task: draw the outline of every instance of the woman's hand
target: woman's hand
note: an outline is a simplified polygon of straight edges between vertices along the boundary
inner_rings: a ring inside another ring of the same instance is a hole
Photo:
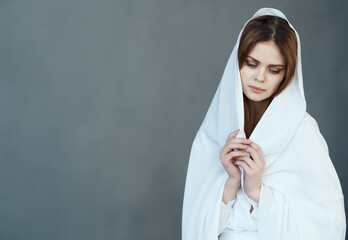
[[[255,201],[255,202],[259,202],[259,198],[261,189],[261,179],[264,169],[265,163],[261,149],[256,143],[250,141],[249,147],[243,151],[250,153],[250,157],[246,156],[240,156],[236,157],[237,160],[233,164],[240,166],[244,169],[245,175],[244,186],[244,190],[248,197]]]
[[[234,166],[233,162],[236,161],[236,157],[248,156],[244,152],[234,151],[234,149],[240,149],[245,150],[248,146],[245,144],[249,144],[252,142],[248,139],[244,138],[236,138],[237,135],[239,131],[239,129],[235,131],[229,134],[229,135],[224,146],[220,150],[220,161],[225,169],[227,173],[229,176],[229,182],[233,182],[238,183],[238,187],[239,187],[241,180],[241,172],[239,168],[235,165]]]

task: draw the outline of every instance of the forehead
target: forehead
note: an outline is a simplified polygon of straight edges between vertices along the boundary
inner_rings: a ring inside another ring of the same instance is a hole
[[[266,42],[258,42],[251,50],[248,55],[260,62],[261,64],[270,65],[284,65],[285,63],[284,57],[283,57],[277,44],[272,41],[268,41]]]

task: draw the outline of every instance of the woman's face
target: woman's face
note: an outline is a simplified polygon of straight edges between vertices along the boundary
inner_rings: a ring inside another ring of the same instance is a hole
[[[247,56],[246,60],[243,64],[240,70],[242,85],[243,93],[251,100],[257,102],[264,100],[271,96],[277,89],[284,78],[285,74],[285,61],[277,45],[272,41],[265,41],[263,42],[258,42],[251,50]],[[254,89],[253,87],[259,88],[260,90]]]

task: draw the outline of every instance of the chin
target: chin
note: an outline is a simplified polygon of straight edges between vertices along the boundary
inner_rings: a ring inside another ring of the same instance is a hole
[[[255,102],[261,102],[266,99],[264,98],[248,98],[251,100]]]
[[[253,93],[246,94],[244,93],[245,96],[250,100],[256,102],[260,102],[268,98],[268,96],[265,96],[261,94],[257,94]]]

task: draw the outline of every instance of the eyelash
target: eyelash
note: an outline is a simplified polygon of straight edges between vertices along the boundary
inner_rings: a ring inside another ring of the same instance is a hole
[[[248,62],[246,62],[247,65],[252,68],[255,68],[257,65],[252,64]],[[270,69],[270,71],[272,74],[276,74],[280,73],[280,69],[279,71],[277,71]]]

